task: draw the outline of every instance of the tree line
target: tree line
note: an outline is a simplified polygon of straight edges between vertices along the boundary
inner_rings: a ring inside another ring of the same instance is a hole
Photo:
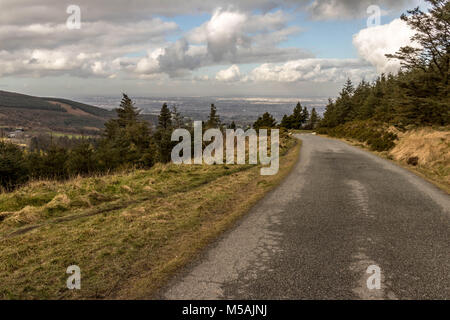
[[[171,111],[165,102],[162,106],[156,127],[152,128],[148,122],[141,119],[140,111],[125,93],[119,106],[116,110],[116,118],[108,120],[100,138],[84,137],[80,138],[56,137],[49,135],[39,135],[31,139],[29,148],[25,149],[12,143],[0,140],[0,189],[10,191],[32,179],[53,179],[62,180],[79,175],[85,175],[102,174],[128,168],[149,168],[158,162],[165,163],[171,160],[171,151],[177,142],[170,141],[173,129],[182,128],[193,130],[192,126],[178,111],[175,106]],[[216,107],[212,103],[207,121],[203,122],[204,131],[210,128],[235,129],[237,125],[233,122],[227,125],[221,122]]]
[[[274,117],[268,112],[266,112],[256,120],[253,124],[253,129],[268,128],[298,129],[311,130],[316,129],[319,124],[320,118],[314,107],[312,109],[310,114],[306,107],[302,107],[300,102],[298,102],[291,115],[284,115],[279,125]]]
[[[104,131],[101,137],[96,139],[88,138],[73,138],[61,137],[55,138],[43,135],[32,138],[28,149],[23,149],[9,142],[0,141],[0,186],[5,190],[11,190],[31,179],[66,179],[73,176],[82,175],[100,174],[124,168],[133,167],[145,168],[150,167],[157,161],[167,161],[167,155],[164,147],[170,137],[166,132],[172,124],[172,114],[165,103],[162,109],[158,125],[153,135],[149,122],[140,119],[140,112],[129,97],[125,93],[119,106],[116,110],[117,118],[106,121]]]
[[[387,129],[392,126],[400,130],[405,130],[418,126],[449,126],[450,115],[449,76],[450,52],[450,2],[445,0],[427,0],[430,6],[429,13],[421,11],[418,7],[401,16],[402,20],[406,22],[416,33],[411,39],[417,45],[401,47],[397,53],[385,55],[390,59],[398,59],[401,63],[401,68],[398,74],[382,74],[372,84],[363,80],[355,87],[351,81],[347,81],[336,100],[330,99],[320,125],[319,132],[337,136],[351,137],[367,143],[375,150],[381,151],[393,148],[396,135]]]

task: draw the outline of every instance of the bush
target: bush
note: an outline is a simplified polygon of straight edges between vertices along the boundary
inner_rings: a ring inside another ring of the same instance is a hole
[[[397,135],[386,130],[385,126],[381,123],[373,121],[352,121],[333,128],[325,128],[327,127],[318,128],[317,132],[323,134],[327,134],[334,137],[355,139],[368,145],[372,151],[387,151],[391,149],[395,146],[395,140],[397,140]]]
[[[98,168],[97,163],[95,157],[95,151],[91,144],[86,142],[81,144],[70,151],[65,166],[70,176],[91,174],[95,172]]]
[[[22,184],[28,180],[28,171],[26,162],[24,156],[24,154],[20,147],[11,143],[7,143],[0,141],[0,186],[7,190],[11,190],[17,186]]]
[[[408,165],[417,166],[418,164],[418,160],[420,159],[416,156],[414,157],[410,157],[407,159],[407,163]]]

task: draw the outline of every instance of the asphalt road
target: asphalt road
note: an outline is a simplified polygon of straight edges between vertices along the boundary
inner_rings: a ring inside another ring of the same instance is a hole
[[[429,183],[406,170],[378,157],[337,140],[305,134],[299,136],[303,141],[299,162],[282,184],[267,195],[233,228],[207,249],[197,261],[180,272],[161,293],[161,298],[172,299],[435,299],[450,299],[450,197]],[[381,289],[367,289],[367,279],[372,275],[366,271],[370,265],[378,265],[381,275]]]

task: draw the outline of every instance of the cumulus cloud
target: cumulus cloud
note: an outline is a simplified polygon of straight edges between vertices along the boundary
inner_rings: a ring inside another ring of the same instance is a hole
[[[60,2],[42,1],[37,5],[25,0],[19,2],[6,0],[0,13],[0,17],[6,22],[0,30],[1,50],[5,51],[4,56],[2,75],[26,75],[41,76],[62,74],[102,76],[109,77],[124,71],[128,76],[149,77],[158,74],[166,74],[172,77],[184,77],[191,71],[201,67],[228,63],[232,64],[249,63],[278,62],[312,55],[297,48],[279,48],[278,44],[299,31],[298,27],[288,26],[291,17],[280,10],[255,14],[247,10],[254,8],[249,2],[225,1],[224,3],[237,5],[228,9],[216,8],[207,22],[185,34],[177,42],[167,42],[167,36],[180,31],[176,23],[167,21],[153,16],[159,9],[172,10],[169,4],[160,5],[137,0],[127,4],[113,0],[100,8],[99,2],[91,2],[79,1],[82,17],[82,28],[77,30],[68,30],[65,24],[66,13]],[[57,59],[52,63],[47,59],[33,57],[33,52],[45,52],[50,59]],[[276,5],[270,1],[259,0],[257,5],[270,9]],[[28,15],[41,11],[48,21],[43,22]],[[214,1],[203,1],[199,8],[210,8]],[[4,13],[10,9],[16,19],[10,19]],[[133,55],[137,52],[147,52],[147,56]],[[145,18],[139,14],[151,9],[157,9],[151,12],[147,11]],[[82,54],[83,60],[73,58],[76,54]],[[132,20],[135,15],[144,20]],[[19,7],[24,10],[11,10]],[[53,14],[56,9],[60,15]],[[89,10],[82,9],[89,6]]]
[[[299,27],[287,27],[287,23],[291,18],[280,10],[264,14],[256,15],[250,15],[246,13],[233,10],[225,10],[220,8],[215,10],[210,20],[199,27],[191,31],[186,37],[189,42],[194,43],[207,43],[208,50],[211,56],[214,61],[232,60],[237,55],[238,51],[256,47],[275,45],[287,39],[287,37],[300,31]]]
[[[239,12],[234,12],[217,10],[213,15],[210,21],[205,25],[208,50],[215,61],[222,61],[225,55],[236,55],[237,47],[248,45],[249,40],[245,36],[242,31],[247,19],[246,15]]]
[[[28,73],[37,76],[54,75],[68,73],[75,75],[110,76],[113,72],[113,67],[122,67],[118,63],[114,64],[115,60],[129,53],[148,49],[148,40],[156,45],[165,43],[165,36],[177,30],[178,26],[172,22],[165,22],[158,18],[154,18],[147,21],[128,23],[117,25],[105,22],[84,23],[82,28],[78,30],[68,30],[65,24],[33,24],[25,26],[3,25],[0,29],[0,41],[3,54],[1,64],[6,67],[0,71],[2,75],[23,75]]]
[[[366,63],[357,59],[302,59],[298,60],[290,61],[282,64],[263,64],[250,72],[248,79],[254,81],[286,82],[284,83],[305,81],[314,82],[333,82],[344,81],[348,78],[357,80],[373,78],[374,74],[372,68]]]
[[[353,36],[353,43],[361,57],[372,64],[376,68],[379,73],[394,73],[398,71],[400,67],[400,62],[397,60],[388,60],[385,56],[385,54],[394,54],[400,47],[413,44],[409,39],[414,35],[414,31],[401,19],[397,19],[388,24],[382,25],[361,30],[359,33]]]
[[[22,26],[8,25],[3,25],[0,29],[0,37],[1,49],[11,51],[24,48],[41,48],[52,49],[70,45],[88,48],[104,48],[108,50],[121,51],[145,47],[144,46],[146,42],[160,43],[164,42],[166,36],[178,30],[177,24],[173,22],[166,22],[159,18],[155,18],[144,21],[118,24],[99,21],[100,22],[83,23],[81,29],[75,30],[69,30],[65,24],[34,24]]]
[[[133,0],[129,1],[117,0],[78,0],[72,3],[78,5],[81,9],[83,22],[107,21],[114,23],[120,23],[145,20],[155,15],[170,17],[181,15],[203,13],[209,13],[219,7],[233,7],[240,11],[249,12],[256,10],[267,12],[275,8],[295,8],[302,2],[306,2],[310,0],[218,0],[192,0],[188,1],[174,0],[157,1],[141,0]],[[1,0],[2,11],[0,9],[0,20],[4,24],[26,25],[40,23],[53,23],[57,24],[64,23],[68,16],[65,11],[69,3],[59,0]]]
[[[211,19],[202,25],[192,30],[183,38],[165,48],[156,55],[147,55],[138,62],[138,66],[152,66],[152,68],[136,68],[135,72],[148,74],[165,72],[171,76],[183,76],[187,71],[210,65],[228,63],[234,64],[251,63],[276,62],[311,56],[310,54],[297,48],[278,48],[277,44],[287,39],[289,35],[299,32],[298,27],[286,26],[291,17],[279,11],[262,14],[250,14],[234,10],[219,8],[213,12]]]
[[[155,15],[160,15],[170,17],[182,14],[208,13],[219,7],[232,7],[244,12],[250,12],[257,10],[268,12],[276,8],[302,9],[306,6],[314,19],[328,19],[361,17],[366,15],[366,8],[370,5],[379,5],[386,9],[399,9],[404,5],[415,4],[419,1],[417,0],[312,0],[288,0],[192,0],[188,1],[172,0],[159,1],[137,0],[128,1],[118,0],[77,0],[76,4],[82,9],[82,18],[84,22],[107,21],[114,23],[118,23],[144,20]],[[68,4],[64,1],[55,0],[2,0],[2,10],[0,10],[0,20],[4,24],[26,25],[40,23],[52,23],[59,24],[64,23],[67,18],[66,9]]]
[[[241,73],[239,68],[237,65],[233,65],[228,68],[229,69],[221,70],[216,74],[216,80],[221,81],[228,82],[232,82],[239,81],[241,78]]]
[[[377,5],[384,9],[389,11],[398,10],[407,6],[412,5],[418,2],[417,0],[398,0],[394,1],[390,0],[314,0],[308,7],[309,12],[313,18],[319,20],[340,19],[359,18],[367,16],[367,8],[372,5]]]
[[[369,64],[356,60],[312,59],[313,55],[299,48],[279,46],[293,35],[302,31],[298,26],[291,23],[293,18],[285,9],[307,8],[314,19],[348,18],[365,14],[368,4],[380,4],[387,9],[397,8],[409,1],[365,0],[360,1],[342,0],[199,0],[186,1],[172,0],[158,1],[136,0],[127,1],[117,0],[78,0],[76,4],[81,7],[82,28],[78,30],[68,30],[65,23],[68,16],[66,12],[67,3],[56,0],[2,0],[0,39],[0,76],[31,76],[35,77],[67,74],[71,76],[114,78],[120,76],[124,78],[163,79],[190,76],[192,70],[215,65],[232,65],[227,69],[219,71],[214,78],[219,81],[278,81],[282,83],[304,81],[322,82],[338,80],[347,76],[361,77],[369,74]],[[393,52],[401,45],[406,33],[399,34],[395,25],[389,30],[382,29],[377,37],[376,28],[363,30],[355,36],[353,42],[362,58],[376,66],[379,71],[391,70],[392,66],[384,60],[384,53]],[[158,16],[170,17],[204,12],[211,13],[211,18],[200,26],[181,35],[178,41],[168,41],[168,36],[179,35],[181,31],[177,24]],[[247,75],[242,74],[239,64],[262,64]],[[201,81],[206,79],[198,75],[192,79]],[[378,36],[383,32],[391,37]],[[393,35],[399,39],[390,40]]]

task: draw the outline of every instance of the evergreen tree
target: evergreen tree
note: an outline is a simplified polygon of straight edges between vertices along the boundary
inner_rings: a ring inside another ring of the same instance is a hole
[[[332,128],[337,126],[338,125],[337,120],[337,115],[336,106],[334,102],[330,97],[328,100],[328,104],[326,105],[326,109],[324,113],[324,116],[321,122],[320,126],[323,127]]]
[[[270,113],[267,112],[262,115],[263,116],[258,117],[258,118],[253,125],[253,128],[257,130],[261,128],[272,128],[276,127],[276,121]]]
[[[171,129],[172,127],[172,115],[166,103],[164,103],[161,109],[160,114],[158,118],[158,129]]]
[[[386,55],[391,59],[399,59],[405,72],[398,77],[399,93],[394,107],[396,112],[395,119],[400,125],[415,124],[433,124],[444,125],[450,122],[450,84],[448,79],[450,62],[450,2],[446,0],[427,0],[430,8],[428,13],[424,12],[418,7],[402,15],[401,19],[407,23],[415,32],[411,40],[420,46],[403,46],[397,53]]]
[[[175,144],[171,140],[171,136],[173,128],[172,120],[172,116],[170,111],[165,102],[161,109],[160,114],[158,120],[158,125],[155,134],[154,138],[156,146],[157,156],[158,161],[165,163],[170,161],[171,157],[171,150]]]
[[[95,151],[92,145],[88,142],[84,142],[72,149],[69,153],[67,161],[65,165],[70,176],[78,175],[91,174],[97,171],[97,160],[95,157]]]
[[[303,107],[301,114],[300,121],[300,125],[298,129],[299,129],[306,123],[309,118],[309,113],[306,107],[307,106]]]
[[[281,121],[280,126],[281,127],[287,129],[291,129],[292,127],[292,120],[291,122],[292,118],[290,116],[284,115]]]
[[[217,110],[214,104],[211,104],[210,113],[208,119],[208,120],[206,123],[206,129],[213,128],[218,128],[220,125],[220,120],[218,115],[217,114]]]
[[[139,119],[139,115],[140,111],[135,107],[131,99],[124,93],[123,98],[121,102],[120,107],[116,109],[117,114],[117,118],[109,120],[105,124],[105,139],[100,142],[98,155],[99,165],[102,170],[112,169],[122,165],[134,165],[147,167],[153,165],[153,160],[151,148],[151,132],[148,122]]]
[[[281,127],[288,129],[301,129],[302,127],[306,122],[309,116],[307,109],[302,107],[300,102],[299,101],[293,111],[293,114],[289,116],[285,115],[284,115],[280,124],[280,128]]]
[[[14,188],[27,181],[28,177],[28,171],[23,152],[19,147],[11,143],[6,143],[0,140],[0,188],[3,188],[7,190],[11,190]]]
[[[305,129],[312,130],[316,128],[318,124],[319,120],[319,117],[317,113],[315,108],[313,108],[311,112],[311,114],[305,127]]]
[[[428,13],[424,12],[418,7],[412,10],[406,12],[410,15],[402,14],[401,19],[407,23],[415,32],[411,39],[414,42],[420,45],[419,47],[406,46],[401,48],[394,54],[388,54],[387,57],[398,59],[401,61],[404,68],[409,71],[419,69],[427,73],[431,73],[437,77],[444,88],[448,85],[448,81],[450,60],[450,42],[449,38],[450,34],[450,2],[447,0],[425,0],[429,3],[430,8]]]
[[[117,114],[118,118],[117,120],[120,126],[124,127],[131,123],[135,123],[137,120],[140,111],[139,109],[135,107],[133,101],[125,94],[123,94],[123,97],[120,104],[120,107],[116,109]]]
[[[303,109],[299,101],[293,111],[292,117],[290,120],[290,127],[293,129],[300,129],[302,126],[305,120],[304,118]]]
[[[174,128],[183,128],[184,126],[183,116],[179,113],[176,106],[173,106],[172,112],[172,116],[173,124]]]
[[[66,167],[66,163],[68,158],[68,150],[64,148],[53,145],[47,152],[43,154],[43,172],[41,172],[41,177],[52,179],[64,179],[69,177],[68,172]]]

